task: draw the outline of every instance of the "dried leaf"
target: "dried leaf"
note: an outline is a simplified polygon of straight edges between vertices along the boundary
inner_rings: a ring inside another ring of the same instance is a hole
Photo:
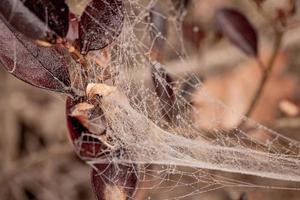
[[[78,104],[74,106],[74,108],[70,114],[70,117],[73,117],[77,119],[85,128],[89,129],[90,127],[89,117],[94,109],[95,109],[95,106],[91,104],[84,102],[80,103],[78,103]]]
[[[162,114],[166,119],[170,121],[173,117],[174,112],[173,107],[175,103],[176,98],[175,95],[173,88],[173,81],[172,79],[164,69],[158,64],[154,64],[153,66],[152,64],[152,79],[154,86],[156,94],[159,97],[161,105],[161,110]]]
[[[257,47],[257,35],[256,31],[245,16],[241,13],[239,11],[232,9],[225,8],[218,10],[216,14],[216,20],[217,24],[225,36],[234,44],[244,52],[248,55],[256,57],[258,52]]]
[[[13,32],[0,19],[0,61],[7,71],[17,77],[17,78],[37,87],[51,90],[59,92],[71,93],[70,83],[70,79],[67,67],[70,65],[71,59],[66,49],[58,46],[51,48],[42,47],[33,43],[33,42],[22,36],[21,34]]]
[[[93,188],[98,200],[123,200],[132,199],[136,191],[138,183],[138,170],[136,165],[126,165],[110,163],[108,164],[99,164],[95,165],[95,169],[92,170],[92,182]]]
[[[96,128],[90,127],[91,123],[89,123],[93,117],[93,115],[97,115],[101,114],[99,110],[100,108],[95,106],[91,107],[91,105],[86,103],[86,98],[78,97],[75,99],[68,97],[66,103],[66,109],[67,123],[69,134],[74,146],[77,153],[82,159],[96,158],[100,156],[105,148],[103,144],[99,139],[100,135],[105,133],[105,125],[103,120],[97,121]],[[101,131],[97,133],[95,131],[101,129]]]
[[[106,1],[108,0],[94,0],[89,3],[85,10],[80,19],[79,30],[79,37],[81,45],[81,53],[84,54],[91,50],[96,50],[101,49],[105,47],[111,43],[118,37],[121,32],[123,25],[124,16],[123,11],[123,5],[122,0]]]
[[[87,87],[86,88],[86,93],[88,97],[92,98],[96,96],[96,95],[103,96],[108,96],[110,94],[115,92],[116,91],[116,87],[112,87],[104,84],[101,84],[89,83]]]
[[[35,39],[52,39],[52,36],[56,34],[62,37],[66,36],[68,29],[68,20],[69,10],[64,0],[38,0],[40,1],[32,0],[1,0],[0,5],[0,11],[1,15],[5,18],[10,25],[28,37]]]

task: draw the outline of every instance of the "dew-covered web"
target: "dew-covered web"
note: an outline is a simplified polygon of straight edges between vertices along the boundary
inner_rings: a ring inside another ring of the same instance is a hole
[[[261,185],[257,183],[252,183],[227,176],[218,171],[250,175],[286,181],[300,182],[300,149],[299,142],[288,138],[261,125],[241,115],[210,95],[197,74],[189,72],[179,76],[172,74],[172,70],[169,66],[169,60],[180,62],[184,68],[185,60],[188,56],[185,50],[181,30],[181,24],[185,11],[174,7],[173,1],[160,2],[153,0],[146,1],[138,0],[126,0],[124,8],[124,22],[121,35],[117,37],[113,44],[99,51],[90,53],[90,68],[88,72],[88,82],[98,84],[99,104],[103,112],[103,116],[96,116],[91,123],[101,131],[104,127],[98,123],[104,117],[108,126],[105,135],[107,146],[107,152],[98,158],[87,162],[92,165],[102,163],[120,163],[133,166],[140,179],[139,189],[144,190],[149,194],[154,190],[158,191],[161,199],[179,199],[191,197],[209,191],[226,187],[273,187],[269,185]],[[157,27],[148,17],[151,12],[166,20],[169,25],[167,34],[161,33],[161,27]],[[227,127],[223,125],[224,116],[235,119],[240,122]],[[213,108],[209,114],[202,112],[201,102],[205,102],[205,106]],[[170,83],[162,73],[165,69],[174,81]],[[78,80],[82,79],[79,69],[73,79],[78,85]],[[174,92],[169,98],[176,99],[172,102],[166,97],[169,93],[170,87]],[[156,12],[153,8],[159,3],[163,12]],[[163,90],[159,93],[155,90],[155,83]],[[82,143],[78,141],[79,148]],[[164,47],[159,46],[164,42]]]

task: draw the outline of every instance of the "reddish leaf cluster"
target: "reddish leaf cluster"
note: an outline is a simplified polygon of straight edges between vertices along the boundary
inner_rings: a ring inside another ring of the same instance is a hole
[[[68,70],[71,66],[74,56],[70,56],[68,48],[78,40],[80,44],[79,51],[85,55],[88,51],[101,49],[113,42],[120,33],[123,25],[123,6],[122,1],[117,1],[109,2],[102,0],[95,0],[90,2],[79,20],[73,20],[69,23],[69,16],[76,18],[70,11],[64,0],[53,1],[45,0],[28,0],[24,1],[20,0],[4,0],[0,2],[0,15],[1,25],[0,42],[0,61],[5,68],[16,77],[35,86],[55,91],[73,94],[70,86],[71,84]],[[71,30],[76,30],[78,38],[72,37],[73,41],[64,41],[69,28],[69,24],[72,26]],[[46,42],[53,43],[52,48],[45,48],[52,45]],[[37,43],[31,39],[41,41]]]
[[[79,19],[69,11],[68,7],[64,0],[1,0],[0,5],[0,63],[5,69],[18,78],[34,86],[46,89],[69,94],[66,105],[67,122],[70,136],[78,155],[83,159],[105,158],[109,161],[112,151],[116,152],[121,149],[113,149],[111,138],[107,138],[106,133],[109,127],[98,101],[89,97],[78,97],[71,87],[71,79],[69,73],[72,63],[77,62],[72,53],[70,46],[76,49],[83,58],[89,51],[102,49],[116,40],[122,30],[124,17],[122,0],[92,0],[87,6]],[[98,199],[129,199],[133,197],[137,187],[139,175],[137,166],[133,164],[108,163],[95,165],[92,171],[92,183]],[[257,36],[255,30],[245,16],[233,9],[221,9],[217,14],[217,23],[225,36],[248,55],[257,56]],[[174,119],[175,113],[176,96],[172,79],[166,71],[159,65],[152,65],[152,79],[156,94],[160,100],[161,113],[169,123]],[[150,11],[150,21],[153,26],[150,34],[160,34],[165,38],[167,33],[166,20],[159,5],[155,5]],[[185,9],[190,1],[182,1],[172,0],[175,8],[179,10]],[[164,44],[161,39],[155,45],[156,50],[162,49]],[[191,85],[197,84],[192,77],[186,82]],[[183,90],[188,92],[193,88],[182,86]],[[72,38],[71,42],[65,38]],[[91,121],[97,119],[92,124]],[[71,35],[75,37],[66,37]],[[42,43],[44,46],[38,45]]]
[[[83,58],[89,51],[101,49],[110,44],[120,35],[123,24],[123,4],[121,0],[110,1],[102,0],[93,0],[87,6],[79,20],[74,14],[70,13],[69,9],[64,0],[1,0],[0,5],[0,63],[6,70],[18,78],[34,86],[54,91],[68,93],[67,105],[66,110],[69,133],[78,154],[82,159],[90,159],[97,158],[101,156],[105,158],[108,147],[108,143],[105,139],[106,127],[107,125],[101,109],[96,100],[88,99],[85,97],[78,97],[71,87],[71,82],[69,71],[73,64],[78,61],[73,59],[79,56],[74,56],[69,46],[77,48]],[[123,199],[129,198],[134,194],[138,181],[138,177],[136,172],[136,166],[129,166],[111,163],[107,164],[96,165],[92,173],[92,183],[98,199],[111,199],[113,195],[117,192],[125,197]],[[98,120],[93,122],[98,125],[96,126],[89,122],[94,119]],[[67,33],[76,30],[79,33]],[[77,37],[66,37],[69,34]],[[70,15],[74,18],[70,21]],[[67,39],[72,38],[70,42]]]
[[[96,100],[92,98],[80,97],[75,99],[69,98],[67,100],[66,108],[67,118],[67,122],[70,135],[78,155],[85,160],[89,160],[95,158],[99,158],[106,159],[108,163],[106,164],[97,164],[93,166],[92,175],[92,184],[98,200],[127,199],[131,199],[135,193],[138,182],[138,169],[136,165],[132,164],[122,164],[110,162],[112,154],[116,154],[117,157],[119,152],[124,150],[112,149],[109,144],[109,138],[106,138],[105,131],[109,128],[109,124],[106,121],[102,111]],[[92,121],[96,119],[98,121]],[[92,125],[96,123],[96,126]]]

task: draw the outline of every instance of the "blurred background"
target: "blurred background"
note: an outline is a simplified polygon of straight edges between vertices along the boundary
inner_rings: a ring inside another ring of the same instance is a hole
[[[7,200],[29,200],[33,199],[44,200],[84,200],[95,199],[90,185],[90,168],[76,156],[68,136],[66,128],[64,97],[32,87],[18,80],[0,68],[0,194],[0,199]],[[259,54],[262,61],[266,62],[271,55],[274,36],[271,23],[258,12],[255,2],[263,2],[263,9],[275,20],[278,13],[288,11],[292,1],[286,0],[191,0],[187,7],[188,12],[183,22],[182,31],[184,42],[188,55],[184,69],[171,51],[167,50],[165,60],[168,70],[178,74],[188,71],[196,73],[203,77],[205,87],[214,96],[241,113],[245,113],[259,83],[261,76],[257,63],[234,46],[215,29],[214,16],[216,10],[221,7],[233,7],[245,14],[259,33]],[[250,117],[261,123],[287,136],[300,141],[300,91],[299,87],[300,69],[300,10],[300,2],[296,0],[296,12],[288,21],[289,25],[283,39],[283,44],[276,58],[273,71],[270,76],[263,93]],[[238,200],[299,199],[300,191],[252,188],[248,189],[225,188],[195,196],[187,197],[183,199],[230,200]],[[256,178],[261,185],[268,185],[270,181]],[[160,199],[159,193],[151,191],[152,199]],[[286,187],[300,187],[298,183],[285,183]],[[232,123],[231,119],[224,119],[224,124]],[[70,0],[71,4],[76,5],[80,1]],[[210,108],[204,108],[205,112],[209,113]],[[245,177],[249,179],[256,179],[252,177]]]

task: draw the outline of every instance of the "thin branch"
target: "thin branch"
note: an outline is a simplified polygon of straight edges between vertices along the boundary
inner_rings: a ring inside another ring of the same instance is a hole
[[[279,31],[275,31],[275,40],[272,54],[265,68],[264,69],[261,80],[258,86],[258,88],[251,101],[247,111],[246,111],[245,115],[246,117],[250,117],[254,110],[262,94],[266,84],[269,78],[273,68],[274,68],[274,64],[281,46],[282,45],[283,33],[284,32]]]

